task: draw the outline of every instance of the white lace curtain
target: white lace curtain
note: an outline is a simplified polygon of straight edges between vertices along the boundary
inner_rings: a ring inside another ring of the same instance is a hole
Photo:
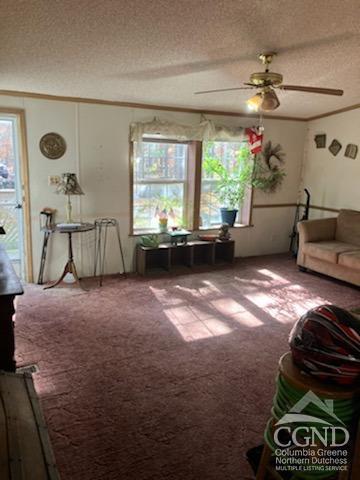
[[[136,122],[131,124],[130,129],[130,137],[131,141],[141,142],[145,137],[158,136],[161,138],[167,138],[182,141],[230,141],[237,142],[247,140],[244,127],[231,127],[215,125],[211,120],[202,120],[199,124],[193,125],[185,125],[166,121],[162,121],[155,117],[152,121],[146,122]]]

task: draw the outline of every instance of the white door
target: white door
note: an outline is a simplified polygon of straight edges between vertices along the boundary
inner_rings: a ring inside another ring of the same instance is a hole
[[[0,113],[0,224],[4,227],[6,234],[0,236],[0,242],[5,248],[14,266],[16,271],[21,278],[25,278],[24,230],[22,208],[22,198],[21,165],[20,158],[18,118],[14,115],[5,115]]]

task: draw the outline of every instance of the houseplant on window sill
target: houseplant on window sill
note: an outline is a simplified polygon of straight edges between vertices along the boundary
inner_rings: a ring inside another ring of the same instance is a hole
[[[286,175],[285,171],[281,166],[284,162],[284,153],[280,145],[273,146],[269,140],[263,150],[262,154],[253,156],[250,152],[248,145],[242,145],[239,149],[231,165],[227,169],[218,158],[211,155],[211,142],[209,142],[205,151],[203,165],[205,172],[209,175],[213,175],[218,181],[216,192],[221,203],[224,207],[220,209],[221,213],[222,222],[234,226],[238,210],[243,204],[249,188],[253,187],[267,193],[273,193],[280,187]]]
[[[227,169],[219,159],[211,155],[211,142],[208,142],[204,155],[203,168],[208,175],[212,175],[217,181],[216,193],[223,207],[220,209],[222,222],[234,226],[238,210],[243,205],[248,189],[252,183],[254,163],[248,147],[244,145],[240,147],[231,165]]]
[[[165,207],[162,211],[157,205],[155,213],[155,217],[157,217],[159,222],[159,232],[162,233],[167,233],[168,229],[168,224],[169,218],[173,219],[175,218],[175,214],[172,208],[169,209],[169,212]]]

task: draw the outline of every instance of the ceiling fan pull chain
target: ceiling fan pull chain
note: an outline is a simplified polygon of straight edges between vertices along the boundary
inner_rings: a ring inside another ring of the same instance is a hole
[[[261,110],[260,109],[259,116],[259,123],[258,130],[260,134],[261,132],[261,135],[264,131],[263,118],[263,114]]]

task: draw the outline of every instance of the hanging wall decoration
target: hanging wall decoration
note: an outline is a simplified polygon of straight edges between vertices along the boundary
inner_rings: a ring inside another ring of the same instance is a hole
[[[358,151],[358,146],[354,144],[348,144],[345,151],[345,157],[352,158],[350,159],[355,159],[357,155]]]
[[[66,143],[64,138],[60,135],[53,132],[51,132],[46,134],[40,139],[39,146],[42,154],[46,157],[53,160],[61,158],[64,154],[66,150]]]
[[[254,170],[252,185],[256,188],[267,193],[273,193],[280,187],[286,175],[285,169],[280,167],[284,162],[285,155],[280,144],[273,146],[270,140],[263,147],[262,154],[255,157]]]
[[[335,156],[338,154],[342,147],[341,143],[338,140],[334,139],[331,143],[329,147],[329,151]]]
[[[314,139],[316,146],[316,148],[325,148],[326,146],[326,134],[319,134],[315,135]]]

